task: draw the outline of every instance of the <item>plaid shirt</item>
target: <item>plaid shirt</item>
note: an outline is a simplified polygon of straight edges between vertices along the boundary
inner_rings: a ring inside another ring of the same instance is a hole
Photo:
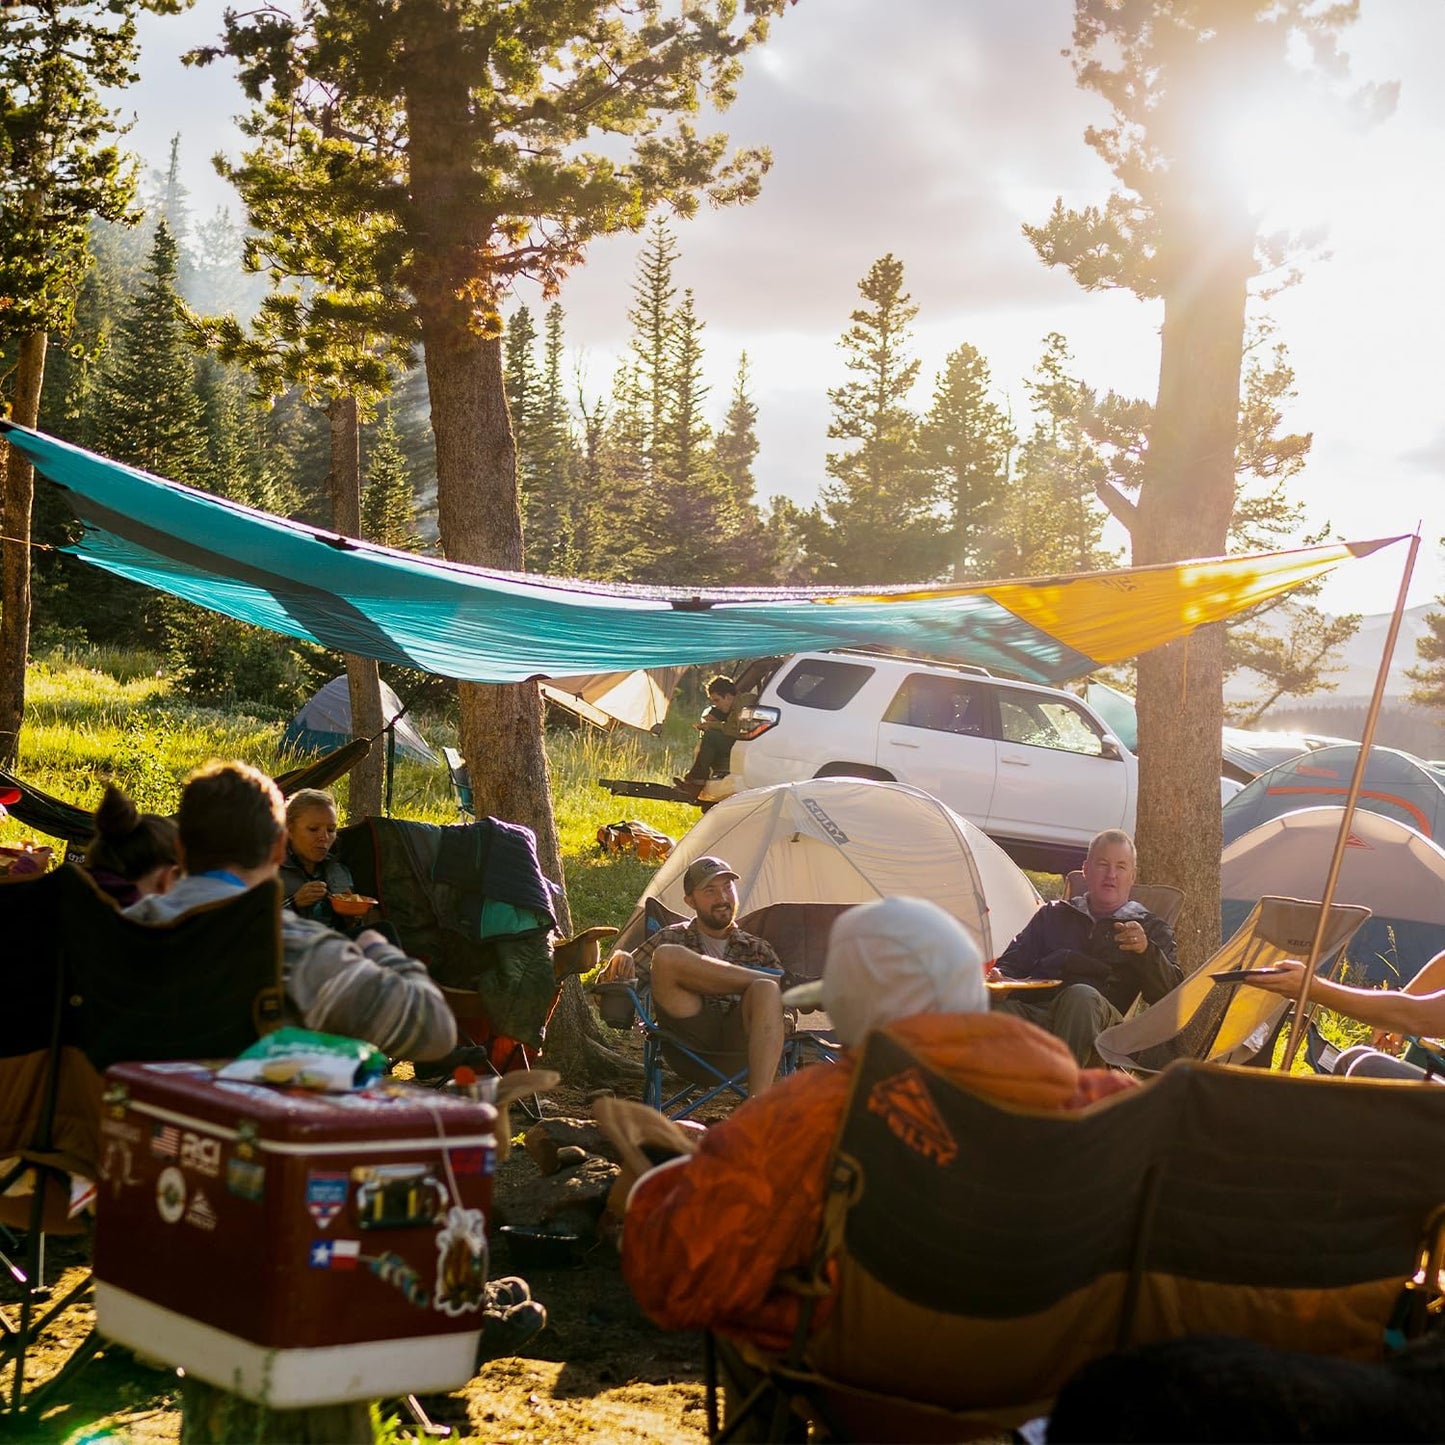
[[[764,940],[733,925],[727,936],[722,961],[749,967],[761,967],[781,971],[782,965],[774,949]],[[713,957],[704,946],[694,918],[691,922],[670,925],[656,931],[633,952],[633,961],[641,975],[648,972],[653,951],[662,944],[679,944],[705,957]]]

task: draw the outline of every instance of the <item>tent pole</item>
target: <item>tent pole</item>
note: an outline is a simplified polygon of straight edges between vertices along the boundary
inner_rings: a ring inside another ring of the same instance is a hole
[[[1309,994],[1319,957],[1340,870],[1378,719],[1420,542],[1419,526],[1410,538],[1397,600],[1383,647],[1377,678],[1364,724],[1358,753],[1322,895],[1320,913],[1294,1008],[1288,1039],[1278,1065],[1285,1073],[1290,1071],[1305,1037]]]

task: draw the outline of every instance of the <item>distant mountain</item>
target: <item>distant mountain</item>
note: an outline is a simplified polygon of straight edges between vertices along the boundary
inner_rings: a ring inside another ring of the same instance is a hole
[[[1335,658],[1342,670],[1331,675],[1337,685],[1335,691],[1315,695],[1308,701],[1335,706],[1367,700],[1373,692],[1392,613],[1364,616],[1356,633]],[[1406,669],[1417,666],[1416,640],[1428,631],[1424,618],[1436,606],[1433,602],[1406,610],[1392,658],[1386,688],[1386,699],[1403,699],[1413,685],[1405,675]],[[1257,679],[1246,672],[1229,679],[1223,691],[1227,701],[1247,701],[1259,696],[1261,690]],[[1280,705],[1287,707],[1304,705],[1302,701],[1287,699]]]

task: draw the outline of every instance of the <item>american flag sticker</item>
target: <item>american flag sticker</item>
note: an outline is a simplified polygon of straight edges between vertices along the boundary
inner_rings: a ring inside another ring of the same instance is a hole
[[[180,1144],[180,1131],[175,1125],[157,1123],[152,1126],[151,1139],[151,1152],[154,1157],[172,1159],[178,1156]]]
[[[359,1261],[360,1247],[358,1240],[327,1239],[314,1241],[310,1249],[308,1262],[311,1268],[330,1269],[355,1269]]]

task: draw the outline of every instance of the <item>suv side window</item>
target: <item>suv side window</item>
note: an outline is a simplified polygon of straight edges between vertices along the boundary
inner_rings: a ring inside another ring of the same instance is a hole
[[[876,669],[868,665],[827,659],[807,658],[796,664],[779,686],[777,694],[780,700],[794,704],[824,710],[837,711],[843,709],[856,695]]]
[[[884,715],[884,722],[969,736],[986,737],[990,734],[987,713],[988,700],[985,689],[977,684],[951,677],[915,672],[907,677],[895,695]]]
[[[1079,710],[1062,700],[1002,689],[998,696],[1001,739],[1009,742],[1095,756],[1103,755],[1102,739],[1094,723]]]

